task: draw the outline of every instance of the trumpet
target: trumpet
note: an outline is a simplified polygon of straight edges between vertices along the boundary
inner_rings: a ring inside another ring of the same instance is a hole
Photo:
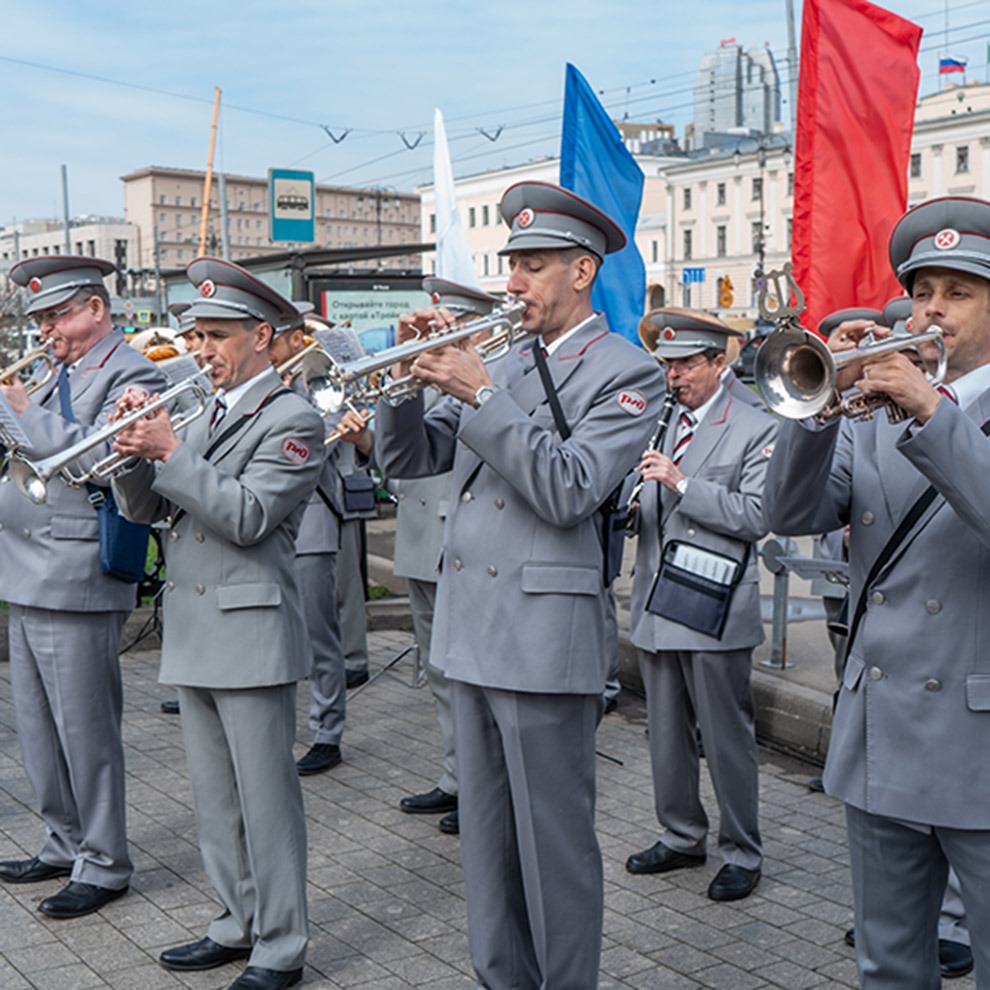
[[[521,301],[514,301],[453,329],[443,328],[422,338],[404,342],[370,355],[340,364],[323,351],[311,352],[311,360],[300,369],[307,392],[323,414],[336,413],[345,407],[357,412],[380,398],[395,401],[411,397],[426,384],[411,375],[391,380],[373,377],[391,365],[411,360],[426,351],[457,343],[490,329],[494,334],[485,344],[495,343],[485,353],[484,360],[490,361],[502,356],[519,337],[519,330],[526,304]]]
[[[39,360],[44,360],[47,366],[45,373],[41,379],[25,383],[25,387],[28,394],[32,394],[48,382],[55,375],[55,370],[53,358],[47,348],[37,348],[0,371],[0,384],[10,384],[11,380],[21,372],[29,368]]]
[[[210,366],[204,366],[199,372],[175,384],[157,397],[118,419],[102,427],[68,448],[41,460],[34,462],[16,450],[12,451],[9,462],[10,476],[18,490],[35,504],[43,504],[47,501],[48,483],[58,473],[69,487],[76,488],[98,479],[107,480],[122,472],[135,459],[115,452],[95,462],[88,471],[71,472],[70,466],[91,450],[110,440],[148,414],[175,401],[182,393],[191,392],[198,403],[195,407],[171,418],[172,428],[178,430],[205,412],[213,387],[202,381],[210,372]]]
[[[757,351],[754,376],[758,390],[771,411],[786,418],[800,419],[810,417],[821,425],[841,415],[860,421],[870,420],[881,409],[886,409],[890,423],[901,422],[908,415],[890,397],[882,393],[870,394],[855,389],[842,396],[836,388],[838,373],[846,367],[902,350],[915,350],[919,344],[933,343],[937,352],[937,368],[928,378],[933,387],[941,384],[946,371],[947,355],[941,327],[909,337],[878,338],[870,332],[856,347],[846,351],[832,352],[820,338],[800,326],[798,318],[805,308],[804,298],[791,273],[789,261],[782,269],[767,273],[760,290],[758,305],[762,317],[775,321],[776,327]],[[771,284],[773,288],[773,302],[768,298]]]

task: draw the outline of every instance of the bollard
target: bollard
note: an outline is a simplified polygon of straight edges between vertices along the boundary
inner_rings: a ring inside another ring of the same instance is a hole
[[[797,553],[797,544],[790,537],[773,537],[765,541],[760,551],[765,566],[774,576],[771,655],[769,661],[760,661],[761,665],[784,671],[789,665],[786,658],[788,601],[789,593],[789,571],[779,558]]]

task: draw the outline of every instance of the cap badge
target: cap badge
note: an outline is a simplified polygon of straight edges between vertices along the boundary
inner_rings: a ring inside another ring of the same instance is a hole
[[[431,294],[431,301],[436,305],[440,305],[441,297],[438,291]]]
[[[961,237],[958,231],[952,228],[944,228],[937,233],[934,238],[934,247],[939,250],[950,250],[955,248],[959,245]]]
[[[905,324],[906,328],[909,332],[913,332],[913,317],[908,317]]]
[[[36,276],[31,279],[29,283],[29,287],[31,291],[36,293],[41,291],[42,287],[42,280]]]
[[[666,327],[663,331],[663,336],[665,340],[669,341],[673,341],[676,335],[674,329],[670,327]]]
[[[208,297],[212,297],[216,292],[216,286],[213,280],[207,279],[200,284],[200,290],[203,296]]]
[[[535,220],[535,213],[533,209],[526,207],[518,215],[517,221],[520,228],[527,228],[533,224]]]

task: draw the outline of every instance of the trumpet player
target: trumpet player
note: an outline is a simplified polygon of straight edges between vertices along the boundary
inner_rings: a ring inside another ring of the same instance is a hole
[[[120,433],[115,446],[119,453],[143,459],[129,472],[113,480],[122,508],[131,519],[148,522],[172,517],[168,542],[161,680],[177,686],[201,851],[206,872],[223,905],[202,939],[161,952],[161,965],[172,970],[205,970],[236,959],[248,959],[248,968],[231,986],[237,990],[278,990],[299,983],[307,944],[306,833],[301,792],[293,756],[296,681],[308,673],[310,656],[294,566],[295,541],[303,511],[321,470],[324,422],[308,402],[283,386],[268,359],[272,329],[299,317],[291,303],[239,267],[218,259],[200,258],[189,264],[186,274],[199,293],[191,308],[204,361],[218,392],[204,414],[176,435],[165,413],[142,417]]]
[[[777,533],[823,532],[849,524],[850,602],[849,643],[824,775],[825,790],[845,803],[855,910],[855,944],[861,987],[939,987],[938,932],[939,907],[950,865],[958,876],[970,932],[978,986],[990,985],[990,769],[980,756],[990,748],[990,655],[985,646],[990,630],[985,603],[990,592],[990,507],[986,484],[990,463],[990,239],[990,202],[960,196],[922,202],[899,219],[889,241],[889,258],[895,275],[911,296],[913,334],[941,327],[947,356],[944,393],[933,387],[912,360],[900,350],[843,367],[838,385],[890,397],[909,417],[894,426],[882,414],[852,430],[786,421],[769,468],[764,502],[769,523]],[[836,354],[855,345],[868,330],[861,320],[842,324],[828,340]],[[918,349],[931,362],[928,344]]]
[[[121,627],[135,600],[135,585],[101,572],[98,516],[86,490],[55,483],[46,504],[37,505],[19,495],[13,484],[0,485],[0,597],[8,601],[11,676],[18,733],[25,771],[37,798],[48,836],[32,859],[0,862],[0,881],[18,885],[68,876],[68,886],[40,903],[41,912],[57,919],[87,915],[125,893],[133,870],[126,842],[124,763],[121,735],[122,696],[118,652]],[[12,267],[10,277],[27,292],[27,310],[50,349],[59,375],[29,397],[20,381],[1,386],[31,443],[21,452],[36,459],[67,448],[104,424],[125,390],[137,389],[142,396],[161,387],[165,380],[152,363],[126,345],[123,334],[112,326],[104,277],[116,270],[111,263],[96,258],[58,256],[26,260]],[[92,452],[97,457],[111,452],[105,444]]]
[[[758,813],[758,766],[751,685],[752,650],[765,639],[760,614],[756,541],[767,533],[761,506],[763,482],[776,431],[774,418],[738,399],[722,384],[727,340],[739,334],[713,316],[684,309],[660,309],[646,317],[657,331],[654,355],[665,362],[668,386],[679,400],[661,449],[645,453],[638,469],[646,482],[637,514],[638,546],[630,609],[632,641],[637,648],[647,699],[650,753],[657,818],[664,832],[653,846],[628,858],[626,868],[632,874],[662,873],[704,865],[707,856],[708,818],[701,803],[696,725],[700,727],[720,814],[718,852],[723,864],[707,889],[710,899],[729,902],[748,896],[759,883],[763,856]],[[721,612],[708,614],[705,608],[720,597]]]
[[[393,368],[395,378],[410,372],[447,393],[447,398],[423,415],[422,394],[396,408],[383,401],[377,411],[380,463],[390,476],[411,477],[454,471],[444,532],[430,660],[443,669],[450,684],[458,769],[458,808],[471,956],[480,986],[593,988],[598,981],[603,908],[602,862],[594,828],[594,740],[605,677],[605,595],[599,509],[650,437],[663,390],[662,375],[652,358],[614,334],[591,306],[591,288],[605,255],[625,246],[624,233],[609,217],[573,193],[543,182],[523,182],[508,189],[501,200],[501,215],[509,226],[507,291],[525,304],[521,327],[542,339],[518,344],[488,372],[474,348],[443,347],[420,355],[410,368]],[[424,309],[400,318],[399,337],[406,340],[433,321],[452,323],[452,313]]]

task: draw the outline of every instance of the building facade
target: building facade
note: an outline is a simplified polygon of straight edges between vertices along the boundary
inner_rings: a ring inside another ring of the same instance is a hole
[[[123,176],[126,218],[139,229],[140,267],[181,268],[200,254],[199,248],[205,172],[151,166]],[[298,249],[321,247],[333,248],[387,246],[417,243],[421,223],[418,196],[380,188],[365,189],[315,185],[315,241],[292,245]],[[229,176],[225,176],[227,221],[231,260],[235,262],[288,249],[287,244],[270,240],[268,178]],[[222,240],[218,177],[214,175],[211,187],[206,253],[220,255]],[[352,267],[406,269],[419,267],[417,254],[355,262]]]

